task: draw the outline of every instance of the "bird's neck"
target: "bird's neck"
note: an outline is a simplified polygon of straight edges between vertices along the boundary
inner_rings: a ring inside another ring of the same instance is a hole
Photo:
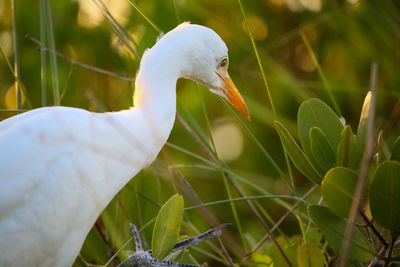
[[[176,83],[178,78],[182,76],[182,67],[179,58],[182,56],[171,46],[166,47],[158,44],[145,52],[141,61],[140,68],[136,78],[134,100],[134,105],[135,109],[142,110],[153,113],[161,112],[171,108],[175,109],[176,99]]]
[[[102,188],[99,188],[99,193],[103,198],[103,203],[107,204],[116,193],[139,171],[150,164],[155,159],[167,140],[174,124],[176,109],[176,83],[180,75],[179,65],[173,63],[171,60],[176,57],[170,53],[153,47],[145,53],[142,59],[140,69],[136,77],[134,99],[134,107],[129,110],[110,113],[103,118],[117,128],[120,135],[112,136],[113,151],[118,149],[120,157],[124,160],[112,161],[109,162],[109,172],[114,174],[114,178],[107,180],[109,183],[100,183]],[[116,147],[117,142],[120,146]]]
[[[155,141],[161,146],[165,143],[172,129],[175,117],[176,109],[176,84],[179,77],[179,71],[176,66],[171,67],[171,63],[166,54],[158,56],[153,52],[151,56],[144,56],[141,63],[140,70],[137,75],[135,84],[134,105],[134,109],[138,111],[141,115],[150,132],[158,136]]]
[[[172,129],[175,117],[176,109],[176,85],[177,81],[182,75],[184,69],[180,59],[182,55],[173,45],[167,46],[160,45],[157,43],[154,47],[146,51],[142,58],[139,71],[136,77],[134,100],[134,109],[140,112],[150,132],[159,136],[156,141],[162,146],[166,141]]]
[[[134,98],[134,109],[139,111],[148,119],[158,123],[164,122],[168,118],[175,118],[176,102],[176,84],[178,77],[177,75],[168,75],[168,69],[164,69],[158,66],[147,72],[145,67],[137,74]]]

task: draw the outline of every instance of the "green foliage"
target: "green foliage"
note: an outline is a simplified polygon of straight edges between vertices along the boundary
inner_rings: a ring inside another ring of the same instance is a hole
[[[357,132],[357,137],[360,142],[360,149],[363,149],[365,145],[366,136],[367,130],[368,124],[367,126],[370,109],[371,95],[371,91],[369,91],[365,97],[360,116]]]
[[[289,239],[285,239],[284,237],[280,236],[276,238],[279,244],[283,250],[293,267],[297,267],[298,266],[297,261],[297,251],[300,239],[299,236],[294,236]],[[276,246],[272,245],[269,249],[267,255],[271,257],[274,266],[280,266],[284,267],[288,266],[288,265]]]
[[[323,171],[324,174],[330,169],[336,165],[336,156],[325,135],[320,128],[314,126],[310,129],[309,136],[312,154],[314,159],[316,160],[317,164]]]
[[[383,131],[381,130],[378,135],[377,150],[377,154],[378,164],[380,164],[385,161],[389,159],[389,155],[388,154],[387,149],[383,136]]]
[[[299,246],[297,254],[297,258],[298,266],[301,267],[317,267],[324,266],[327,264],[326,259],[324,255],[324,252],[321,247],[319,243],[307,241]]]
[[[161,259],[165,258],[169,254],[173,248],[178,238],[181,225],[183,217],[183,208],[184,204],[182,196],[175,194],[162,206],[157,216],[153,231],[152,246],[152,253],[153,257]]]
[[[338,117],[332,110],[331,108],[319,99],[311,99],[303,102],[300,106],[298,113],[298,126],[300,139],[305,153],[314,167],[316,167],[322,177],[325,173],[322,167],[320,167],[311,147],[310,132],[312,127],[318,127],[325,135],[330,146],[331,146],[331,150],[336,151],[338,145],[340,140],[340,133],[342,132],[343,126]]]
[[[337,215],[346,218],[348,217],[351,206],[353,199],[353,195],[357,184],[358,176],[356,172],[350,169],[342,167],[337,167],[330,170],[326,175],[322,183],[321,187],[321,191],[325,201],[330,210]]]
[[[378,167],[373,178],[370,189],[370,206],[372,214],[377,223],[386,228],[393,230],[400,230],[400,163],[397,161],[386,161]]]
[[[392,160],[399,161],[400,163],[400,137],[398,137],[394,143],[394,144],[391,155],[390,159]]]
[[[101,217],[104,222],[91,230],[81,252],[82,257],[94,264],[109,264],[112,260],[109,253],[115,251],[134,250],[126,225],[131,221],[138,225],[145,240],[151,240],[152,227],[162,202],[172,194],[179,192],[192,200],[196,191],[204,202],[221,201],[207,208],[207,214],[194,209],[185,211],[184,223],[187,230],[205,228],[210,217],[232,222],[238,217],[244,234],[236,228],[232,229],[229,243],[225,244],[235,263],[239,262],[242,250],[248,250],[265,234],[265,230],[248,207],[240,202],[236,205],[237,216],[224,204],[232,201],[221,193],[221,173],[227,172],[246,196],[265,194],[287,195],[286,199],[274,199],[278,205],[253,198],[253,202],[262,213],[261,218],[275,226],[276,214],[284,214],[311,185],[303,180],[303,174],[314,184],[320,184],[326,211],[347,218],[349,204],[359,171],[361,158],[364,150],[371,102],[370,93],[365,98],[361,116],[359,111],[369,78],[367,72],[373,59],[378,61],[380,70],[377,111],[377,125],[385,129],[385,135],[380,134],[377,142],[378,166],[388,159],[400,161],[400,139],[395,140],[391,155],[385,145],[397,138],[399,130],[394,104],[400,96],[397,63],[400,59],[394,36],[398,36],[400,15],[396,1],[359,1],[354,5],[347,1],[321,1],[321,10],[311,10],[300,1],[299,9],[291,10],[287,1],[240,1],[240,6],[230,1],[116,1],[86,8],[83,1],[40,1],[40,19],[36,1],[17,0],[16,26],[11,26],[12,16],[9,1],[0,2],[0,119],[16,114],[14,108],[31,109],[44,105],[62,104],[100,112],[126,109],[131,106],[134,83],[119,78],[97,73],[94,68],[84,69],[46,50],[36,51],[38,45],[23,39],[27,33],[41,40],[44,45],[80,62],[134,78],[142,52],[153,45],[160,31],[167,32],[184,20],[213,28],[228,45],[230,61],[230,75],[244,97],[253,119],[251,123],[237,121],[215,96],[185,80],[178,81],[178,99],[179,111],[184,119],[214,153],[213,127],[222,121],[243,125],[243,152],[235,161],[216,164],[211,161],[190,134],[177,122],[168,141],[179,149],[164,148],[157,160],[149,169],[135,177],[108,206]],[[288,216],[274,233],[295,266],[319,265],[324,257],[331,260],[340,250],[344,218],[330,216],[336,224],[315,221],[301,237],[294,216]],[[386,183],[398,183],[394,176],[379,177],[379,171],[370,185],[372,214],[379,232],[397,225],[395,216],[398,199],[390,190],[396,190],[394,186],[382,187]],[[260,266],[269,266],[272,258],[274,266],[286,266],[275,245],[264,245],[252,254],[252,261]],[[189,262],[210,261],[210,265],[228,265],[219,247],[214,246],[198,249]],[[16,107],[9,104],[14,82],[19,84],[26,100]],[[338,114],[342,111],[349,125],[343,126],[332,109],[316,97],[328,102]],[[177,170],[190,182],[191,190],[175,181]],[[281,144],[299,172],[284,168],[286,163]],[[308,222],[303,203],[291,212]],[[316,203],[322,195],[317,190],[306,198],[306,203]],[[292,177],[293,187],[289,189],[280,179],[286,176]],[[18,51],[12,51],[13,31],[18,37]],[[326,238],[334,251],[321,249]],[[124,257],[120,252],[112,255],[116,264]],[[260,25],[265,25],[266,32],[263,38],[259,37]],[[90,26],[103,13],[104,21]],[[301,103],[297,125],[294,113]],[[156,234],[152,241],[163,240],[164,236]],[[374,174],[376,165],[370,164],[370,175]],[[78,258],[73,266],[85,266]],[[353,132],[351,126],[358,122],[358,130]],[[16,76],[9,60],[20,73]],[[236,243],[244,236],[247,244]],[[370,231],[371,237],[377,245],[377,237]],[[387,206],[394,212],[388,218]],[[181,220],[175,220],[173,233]],[[165,238],[161,251],[167,251]],[[364,234],[356,228],[356,237]],[[392,255],[399,256],[395,249]]]
[[[303,174],[316,184],[320,184],[322,180],[320,175],[316,172],[314,168],[303,152],[297,144],[286,128],[279,122],[275,120],[275,126],[278,133],[280,137],[281,141],[294,164]]]
[[[356,136],[354,135],[350,126],[346,125],[343,130],[341,134],[341,138],[337,150],[337,165],[350,168],[356,170],[358,167],[361,157],[361,150],[357,147],[358,142]]]
[[[347,223],[345,219],[341,218],[334,214],[326,207],[318,205],[313,205],[309,207],[309,214],[314,223],[320,228],[327,240],[329,245],[336,253],[340,253],[340,252],[344,237],[344,234]],[[366,262],[370,260],[373,256],[372,251],[374,250],[372,245],[362,233],[356,228],[353,232],[350,245],[349,254],[349,260],[357,262]]]
[[[256,253],[252,253],[251,256],[252,262],[258,267],[274,267],[274,264],[271,258],[267,255],[261,253],[255,252]]]

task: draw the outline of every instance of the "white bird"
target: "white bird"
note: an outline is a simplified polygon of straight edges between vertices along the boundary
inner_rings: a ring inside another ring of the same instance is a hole
[[[202,26],[183,23],[163,36],[153,47],[144,53],[136,79],[134,101],[134,107],[119,112],[95,113],[81,109],[66,107],[44,107],[9,118],[0,123],[0,266],[71,266],[78,254],[89,231],[102,211],[127,182],[141,170],[153,161],[167,140],[173,126],[176,110],[176,80],[184,76],[209,88],[213,93],[223,96],[245,116],[250,117],[245,103],[228,74],[228,49],[220,37],[212,30]]]

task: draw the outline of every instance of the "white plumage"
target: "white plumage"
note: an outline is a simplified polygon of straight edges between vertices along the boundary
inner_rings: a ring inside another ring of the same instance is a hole
[[[71,266],[75,259],[90,229],[101,212],[122,187],[143,168],[153,161],[168,138],[174,122],[176,107],[176,80],[181,77],[188,77],[208,87],[214,92],[223,96],[248,117],[247,107],[227,74],[227,47],[214,31],[202,26],[184,23],[165,35],[150,49],[144,54],[136,80],[134,108],[117,112],[95,113],[80,109],[65,107],[47,107],[33,110],[0,122],[0,266]]]

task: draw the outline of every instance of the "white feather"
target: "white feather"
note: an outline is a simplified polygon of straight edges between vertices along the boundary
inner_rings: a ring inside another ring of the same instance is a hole
[[[183,23],[160,39],[155,45],[144,54],[136,80],[135,107],[124,111],[100,114],[70,107],[47,107],[34,110],[0,122],[0,266],[71,266],[75,259],[90,229],[101,212],[122,187],[143,168],[153,161],[168,138],[174,122],[176,107],[176,82],[179,77],[190,77],[212,88],[219,87],[221,82],[215,74],[215,70],[218,59],[227,55],[227,48],[215,32],[205,27]]]

